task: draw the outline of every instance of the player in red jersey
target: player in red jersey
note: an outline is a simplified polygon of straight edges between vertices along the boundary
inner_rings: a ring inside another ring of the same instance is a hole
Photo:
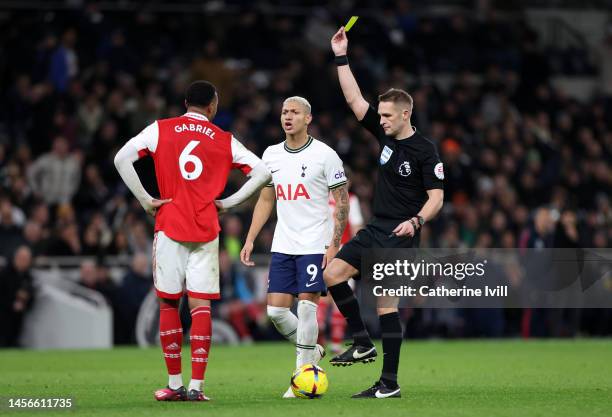
[[[168,387],[155,391],[155,398],[160,401],[177,400],[204,401],[203,384],[211,341],[210,299],[220,299],[219,286],[218,236],[220,229],[217,212],[240,204],[270,181],[271,175],[263,162],[247,149],[230,133],[222,130],[211,122],[217,111],[218,97],[215,87],[206,81],[196,81],[189,86],[185,99],[186,113],[179,117],[157,120],[125,144],[115,157],[115,164],[123,180],[147,213],[155,216],[155,235],[153,247],[153,274],[155,287],[160,303],[160,340],[169,376]],[[187,291],[192,320],[191,337],[192,378],[187,390],[182,384],[181,366],[182,328],[178,308],[183,293]],[[153,157],[160,198],[156,199],[149,195],[142,185],[132,165],[136,160],[147,155]],[[233,167],[241,170],[251,178],[234,194],[222,200],[216,200],[225,188],[228,175]]]

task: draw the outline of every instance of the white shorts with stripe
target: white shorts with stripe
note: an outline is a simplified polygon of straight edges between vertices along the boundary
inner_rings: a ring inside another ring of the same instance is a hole
[[[156,292],[159,297],[170,299],[180,299],[185,291],[190,297],[202,299],[220,299],[219,278],[219,242],[218,237],[212,241],[203,243],[197,242],[181,242],[170,239],[162,230],[155,233],[153,245],[153,275]]]

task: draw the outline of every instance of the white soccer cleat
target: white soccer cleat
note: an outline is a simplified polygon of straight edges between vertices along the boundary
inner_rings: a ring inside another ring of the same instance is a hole
[[[293,392],[291,387],[289,387],[287,391],[285,393],[282,398],[286,399],[289,398],[296,398],[295,394]]]
[[[318,365],[321,359],[325,357],[326,354],[325,349],[322,345],[318,344],[316,344],[313,361],[314,365]]]

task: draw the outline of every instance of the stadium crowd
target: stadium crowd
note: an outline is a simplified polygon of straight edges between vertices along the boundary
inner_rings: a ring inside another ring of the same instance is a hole
[[[351,171],[351,189],[360,199],[365,219],[369,216],[379,146],[353,119],[340,92],[328,40],[343,20],[320,10],[307,17],[246,11],[237,15],[206,16],[182,14],[104,13],[91,6],[75,12],[7,12],[0,21],[3,32],[0,50],[0,253],[9,268],[23,270],[21,247],[28,246],[33,257],[95,255],[97,262],[83,261],[81,283],[109,295],[117,315],[131,316],[150,274],[141,254],[151,254],[153,224],[120,181],[112,162],[117,148],[155,119],[183,114],[183,89],[194,79],[209,79],[220,91],[220,107],[215,123],[230,131],[260,157],[266,147],[284,139],[278,119],[283,98],[300,94],[312,102],[314,119],[310,134],[333,146]],[[350,64],[367,98],[375,104],[377,94],[392,86],[406,88],[414,98],[413,124],[436,143],[445,166],[445,206],[439,218],[423,229],[421,245],[427,247],[527,247],[539,239],[548,247],[609,247],[612,239],[612,73],[601,74],[602,86],[588,102],[579,102],[549,83],[552,74],[596,71],[588,60],[542,49],[535,33],[524,20],[507,20],[494,13],[480,17],[457,14],[431,17],[416,15],[408,2],[400,1],[363,20],[351,34]],[[244,323],[263,323],[249,286],[250,275],[236,263],[252,209],[252,204],[222,218],[222,276],[225,291],[222,311],[244,339],[251,336]],[[34,292],[29,274],[2,274],[2,315],[24,310]],[[136,256],[126,282],[109,291],[104,272],[104,257],[114,255]],[[427,324],[426,313],[406,313],[416,335],[449,334]],[[154,194],[156,188],[152,162],[144,159],[136,165],[146,187]],[[272,221],[259,236],[255,252],[266,254],[270,248],[274,225]],[[586,332],[611,333],[610,318]],[[436,84],[434,74],[453,74],[448,87]],[[502,324],[492,335],[518,334],[519,330]],[[228,192],[238,187],[243,178],[239,172],[228,183]],[[603,44],[612,60],[612,34]],[[579,325],[556,336],[586,330]]]

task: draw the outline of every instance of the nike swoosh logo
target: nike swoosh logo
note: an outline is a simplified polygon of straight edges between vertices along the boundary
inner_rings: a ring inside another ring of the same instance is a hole
[[[353,358],[356,359],[360,359],[366,356],[372,352],[374,349],[375,351],[375,347],[372,347],[372,348],[363,353],[358,353],[358,352],[356,349],[353,353]]]
[[[378,398],[386,398],[392,396],[396,394],[401,390],[398,388],[396,390],[386,394],[381,393],[378,389],[375,393],[375,397]]]
[[[281,170],[279,169],[271,171],[271,173],[275,173]]]
[[[312,286],[317,284],[316,282],[314,283],[306,284],[304,285],[308,288]]]

